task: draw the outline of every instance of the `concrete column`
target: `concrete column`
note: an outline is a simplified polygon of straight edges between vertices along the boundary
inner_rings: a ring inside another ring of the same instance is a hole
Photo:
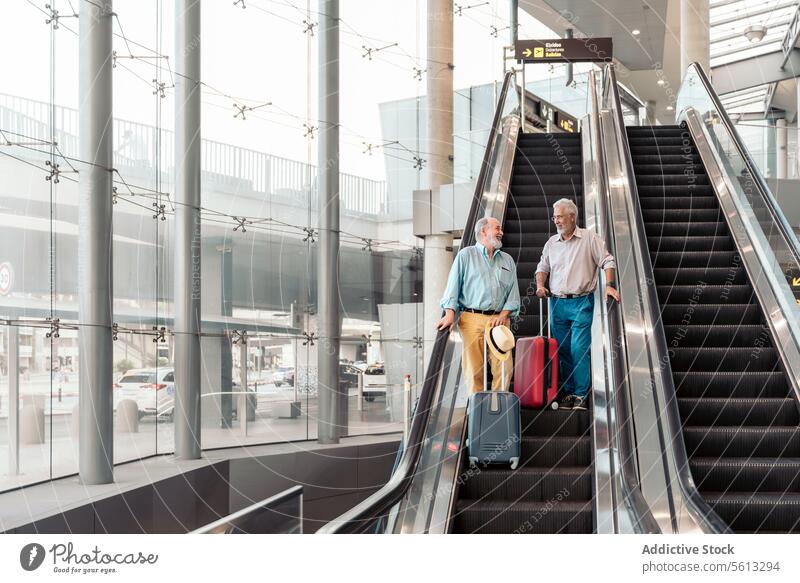
[[[20,437],[19,424],[19,328],[13,324],[7,326],[8,338],[7,348],[8,383],[8,441],[9,445],[8,470],[9,476],[19,475],[19,441]]]
[[[318,66],[319,70],[318,101],[320,124],[318,151],[318,208],[320,235],[317,285],[319,333],[320,346],[317,353],[319,406],[318,439],[319,443],[338,443],[340,435],[347,430],[339,426],[341,418],[341,401],[339,383],[339,359],[341,328],[341,319],[339,307],[339,277],[338,270],[340,197],[339,192],[339,0],[321,0],[320,7]]]
[[[112,311],[112,172],[112,19],[113,9],[111,0],[80,3],[79,24],[79,158],[90,163],[81,168],[79,175],[78,251],[79,343],[80,370],[79,375],[80,432],[79,439],[79,479],[84,484],[104,484],[113,482],[113,401],[112,396],[113,374]]]
[[[786,119],[778,119],[776,122],[776,156],[777,172],[776,177],[779,179],[786,179],[788,176],[788,132]]]
[[[657,104],[655,100],[649,100],[645,102],[646,119],[646,123],[652,126],[656,125],[656,118]]]
[[[175,7],[175,174],[176,215],[175,220],[175,378],[176,400],[174,423],[176,457],[184,459],[199,459],[201,455],[200,429],[201,423],[201,228],[200,217],[201,195],[201,88],[200,83],[201,9],[199,0],[175,0]]]
[[[518,39],[518,0],[509,0],[509,19],[510,23],[509,28],[510,44],[513,48]]]
[[[680,73],[682,78],[691,62],[698,62],[709,77],[711,77],[710,63],[709,0],[681,0],[680,9],[680,17],[681,68]]]
[[[428,154],[428,181],[430,189],[453,182],[453,4],[452,0],[429,0],[427,19],[427,114],[428,139],[426,150]],[[453,237],[449,233],[425,236],[424,267],[424,336],[425,366],[427,366],[437,331],[434,324],[441,317],[440,299],[445,287],[448,274],[453,261]],[[463,203],[470,204],[471,200]]]

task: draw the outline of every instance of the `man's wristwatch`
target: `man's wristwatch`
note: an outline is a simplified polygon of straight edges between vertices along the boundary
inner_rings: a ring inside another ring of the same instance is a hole
[[[606,282],[606,287],[610,287],[616,289],[616,285],[615,281],[608,281],[610,282]]]

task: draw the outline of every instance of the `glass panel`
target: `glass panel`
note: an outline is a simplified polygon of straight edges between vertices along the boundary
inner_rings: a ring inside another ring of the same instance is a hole
[[[753,237],[764,260],[762,264],[766,270],[771,269],[783,279],[785,273],[800,273],[800,268],[795,251],[798,247],[794,234],[766,185],[762,180],[756,164],[752,170],[747,161],[754,158],[733,128],[728,126],[724,117],[725,112],[720,110],[703,82],[702,78],[695,67],[689,67],[678,96],[677,109],[681,111],[688,107],[693,107],[705,125],[710,137],[710,144],[716,151],[723,164],[733,190],[732,194],[737,200],[746,222],[754,231]],[[774,149],[774,139],[766,150]],[[770,166],[774,161],[773,155],[767,162]],[[792,295],[787,285],[786,294]]]

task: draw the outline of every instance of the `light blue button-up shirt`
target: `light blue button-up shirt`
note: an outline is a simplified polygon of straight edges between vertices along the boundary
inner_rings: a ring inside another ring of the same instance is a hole
[[[518,286],[516,266],[511,256],[499,250],[490,258],[487,250],[480,242],[459,251],[451,268],[446,288],[439,305],[444,309],[452,309],[458,312],[460,308],[499,311],[509,309],[511,317],[516,317],[520,309],[520,296]]]

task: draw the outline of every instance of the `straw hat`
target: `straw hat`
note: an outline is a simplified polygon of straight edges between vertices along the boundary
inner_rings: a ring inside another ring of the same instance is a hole
[[[501,362],[508,360],[511,356],[511,352],[515,344],[515,340],[513,334],[509,328],[503,325],[492,327],[488,322],[485,328],[485,337],[484,339],[488,346],[489,351]]]

